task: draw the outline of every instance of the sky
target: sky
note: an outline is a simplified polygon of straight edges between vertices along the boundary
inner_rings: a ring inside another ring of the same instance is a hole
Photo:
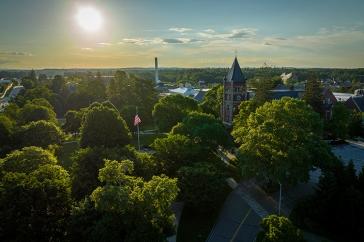
[[[358,0],[253,0],[95,0],[0,0],[0,69],[85,68],[153,67],[156,55],[161,67],[226,67],[230,66],[236,54],[242,67],[260,67],[265,63],[270,66],[309,67],[328,67],[351,68],[364,67],[364,0]],[[100,24],[99,29],[91,31],[81,26],[78,16],[83,9],[92,9],[101,20],[96,23],[93,15],[85,20],[91,29]]]

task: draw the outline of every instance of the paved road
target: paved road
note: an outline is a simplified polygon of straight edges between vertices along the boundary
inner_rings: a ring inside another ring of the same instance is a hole
[[[227,198],[221,211],[218,220],[210,234],[207,240],[209,242],[254,242],[257,234],[261,230],[259,225],[262,217],[258,215],[260,209],[259,205],[255,204],[251,207],[248,203],[242,196],[238,188],[236,188]],[[250,201],[251,205],[255,201]]]

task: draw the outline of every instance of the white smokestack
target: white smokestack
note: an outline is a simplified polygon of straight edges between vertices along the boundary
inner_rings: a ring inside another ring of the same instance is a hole
[[[155,57],[155,84],[156,84],[160,83],[158,71],[158,59],[159,58]]]

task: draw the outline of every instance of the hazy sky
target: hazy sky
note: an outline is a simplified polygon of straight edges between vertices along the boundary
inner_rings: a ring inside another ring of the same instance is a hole
[[[154,55],[160,58],[160,66],[197,67],[205,67],[230,66],[236,49],[241,66],[261,66],[265,63],[275,66],[316,67],[364,67],[364,0],[358,0],[236,0],[105,0],[101,1],[41,0],[0,0],[0,68],[58,68],[81,67],[153,67]],[[90,6],[100,13],[102,20],[101,30],[91,32],[81,28],[76,20],[77,12]]]

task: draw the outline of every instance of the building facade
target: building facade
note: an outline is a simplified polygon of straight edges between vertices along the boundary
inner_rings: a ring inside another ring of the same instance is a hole
[[[223,87],[224,93],[223,98],[223,102],[221,110],[221,118],[224,123],[230,125],[232,124],[233,117],[236,113],[238,111],[238,107],[241,102],[249,99],[249,95],[247,91],[246,79],[241,70],[240,66],[236,57],[235,57],[234,61],[227,75],[223,80]]]

